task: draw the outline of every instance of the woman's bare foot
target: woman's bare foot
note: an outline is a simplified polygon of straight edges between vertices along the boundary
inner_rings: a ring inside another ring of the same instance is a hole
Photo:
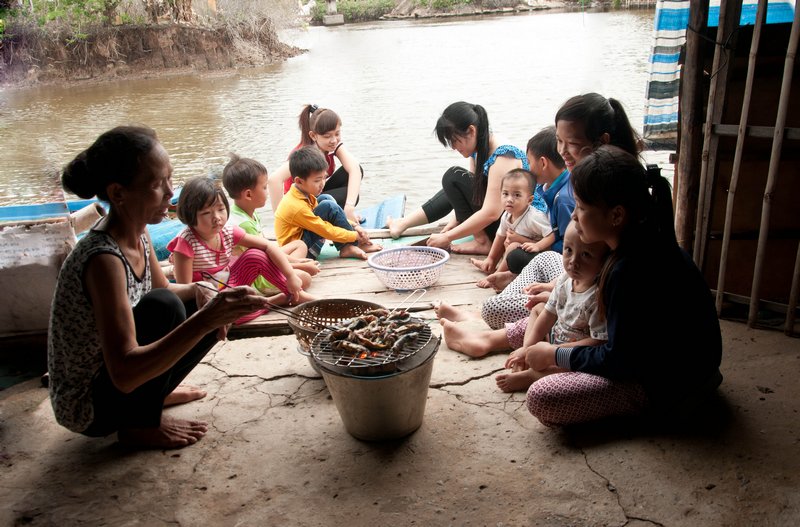
[[[478,286],[481,287],[492,287],[497,292],[501,292],[518,276],[510,271],[498,271],[486,277],[487,286]]]
[[[479,314],[461,310],[451,305],[444,303],[439,303],[433,307],[438,319],[439,318],[454,322],[477,318],[478,318]]]
[[[531,369],[527,369],[522,371],[509,373],[503,373],[496,376],[496,385],[504,392],[514,392],[527,390],[528,387],[541,377],[538,373]]]
[[[491,248],[491,243],[487,239],[485,242],[473,240],[466,242],[451,245],[451,252],[459,254],[465,254],[488,255]]]
[[[399,218],[395,219],[390,216],[387,216],[386,221],[386,226],[389,230],[390,236],[394,239],[398,239],[407,228],[404,222],[404,218]]]
[[[203,390],[197,387],[186,385],[179,385],[173,392],[166,396],[163,405],[165,407],[183,404],[206,397],[207,393]]]
[[[162,414],[160,426],[156,428],[132,429],[119,430],[118,435],[119,442],[126,446],[137,448],[157,448],[164,449],[181,448],[195,443],[206,434],[208,427],[206,422],[177,419]]]
[[[442,325],[445,342],[450,349],[475,358],[482,357],[493,351],[488,344],[488,340],[481,337],[480,333],[472,333],[462,328],[455,322],[450,321],[446,319],[441,319],[440,324]]]

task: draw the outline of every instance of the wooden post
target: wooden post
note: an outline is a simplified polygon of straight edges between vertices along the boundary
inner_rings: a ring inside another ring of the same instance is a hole
[[[766,12],[767,0],[759,0],[758,3],[755,24],[752,37],[744,92],[741,113],[738,128],[737,141],[727,199],[717,287],[716,302],[717,314],[721,312],[724,294],[725,276],[727,268],[727,261],[733,218],[733,211],[740,170],[748,119],[759,44],[761,32]]]
[[[700,35],[706,29],[709,7],[709,0],[691,0],[689,24],[687,35],[685,60],[681,75],[680,106],[680,120],[681,134],[678,152],[679,157],[675,177],[678,186],[675,217],[676,227],[676,235],[679,245],[690,252],[696,215],[699,178],[699,159],[702,142],[702,81],[702,55],[703,41]]]
[[[762,271],[769,231],[771,208],[771,200],[774,189],[780,162],[784,131],[791,88],[794,65],[798,43],[800,28],[800,13],[795,9],[794,18],[786,55],[771,153],[766,186],[763,198],[763,203],[751,293],[748,325],[752,327],[757,319]],[[759,5],[759,14],[761,9],[761,2],[763,1],[766,10],[766,0],[760,0]]]
[[[728,83],[733,69],[731,64],[735,48],[735,36],[740,23],[742,0],[729,0],[721,2],[717,38],[712,68],[713,77],[710,84],[705,125],[703,133],[704,141],[701,158],[698,204],[698,211],[696,220],[693,259],[701,270],[704,266],[711,220],[711,210],[714,200],[715,176],[719,136],[713,132],[713,127],[721,121]],[[729,37],[734,42],[729,42]]]

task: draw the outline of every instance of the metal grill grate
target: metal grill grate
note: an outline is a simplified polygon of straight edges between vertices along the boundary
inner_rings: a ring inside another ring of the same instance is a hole
[[[323,330],[317,335],[312,344],[312,354],[316,360],[325,364],[338,367],[351,368],[355,374],[361,368],[389,367],[393,370],[396,363],[412,356],[428,344],[432,336],[431,328],[425,323],[417,337],[405,345],[400,351],[395,353],[390,350],[371,350],[370,355],[363,357],[353,354],[332,349],[331,343],[328,339],[332,330]],[[421,320],[412,318],[411,322],[422,322]]]

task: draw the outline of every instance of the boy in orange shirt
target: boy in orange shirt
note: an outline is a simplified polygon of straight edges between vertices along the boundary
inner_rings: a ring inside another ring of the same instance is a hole
[[[292,153],[289,158],[289,169],[294,184],[284,196],[275,212],[275,232],[279,245],[283,246],[296,240],[302,240],[308,248],[308,256],[316,259],[326,239],[333,241],[342,257],[368,258],[366,253],[380,251],[382,247],[371,242],[367,232],[359,226],[351,226],[342,208],[328,195],[321,193],[325,184],[328,165],[320,150],[313,145],[301,148]]]

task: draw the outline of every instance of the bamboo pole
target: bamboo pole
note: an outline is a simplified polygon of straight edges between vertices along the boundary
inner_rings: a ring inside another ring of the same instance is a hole
[[[794,335],[795,313],[798,301],[798,296],[800,296],[800,244],[798,244],[798,251],[796,257],[795,265],[792,284],[790,292],[789,302],[787,310],[787,314],[784,331],[787,335],[792,336]]]
[[[765,257],[771,212],[771,203],[780,162],[785,124],[791,89],[793,72],[800,30],[800,14],[796,8],[786,56],[775,126],[766,186],[763,198],[763,203],[758,242],[754,270],[754,278],[752,284],[748,325],[752,327],[757,319],[762,270]],[[793,313],[794,309],[791,305],[790,313]]]
[[[711,219],[711,210],[714,198],[714,191],[716,180],[715,174],[719,140],[719,136],[713,132],[713,127],[721,121],[730,77],[733,70],[732,63],[735,45],[725,48],[731,35],[735,35],[740,23],[742,0],[728,0],[720,3],[719,23],[712,69],[714,75],[709,90],[706,118],[703,134],[704,142],[701,157],[701,165],[699,185],[698,210],[696,221],[693,256],[695,262],[700,269],[704,267]]]
[[[720,314],[724,295],[725,277],[727,266],[728,251],[730,243],[731,228],[736,190],[737,189],[750,106],[755,69],[761,31],[766,12],[767,0],[759,0],[758,3],[755,24],[751,43],[745,87],[732,171],[727,200],[718,278],[717,284],[716,305],[717,314]]]
[[[703,40],[700,34],[706,30],[709,7],[709,0],[690,0],[690,11],[689,26],[692,30],[687,31],[685,64],[682,70],[679,102],[681,135],[678,151],[679,156],[675,176],[677,195],[675,212],[676,237],[680,246],[690,252],[697,208],[699,156],[702,143],[702,125],[701,121],[702,105],[702,85],[701,81]]]

